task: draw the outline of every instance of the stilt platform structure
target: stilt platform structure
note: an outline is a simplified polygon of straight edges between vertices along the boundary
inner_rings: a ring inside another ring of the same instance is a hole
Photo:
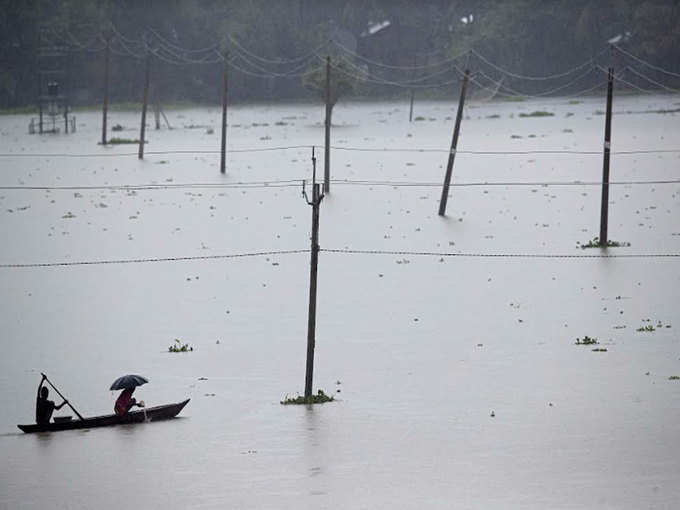
[[[41,26],[39,36],[39,45],[36,56],[37,94],[38,119],[32,118],[29,124],[29,134],[59,133],[61,123],[63,122],[64,133],[75,132],[76,128],[75,118],[69,111],[69,104],[66,86],[68,82],[68,65],[70,54],[70,48],[66,45],[57,44],[50,36],[50,29],[46,26]]]

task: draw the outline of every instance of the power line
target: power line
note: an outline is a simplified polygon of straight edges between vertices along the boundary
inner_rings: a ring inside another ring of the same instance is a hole
[[[368,74],[364,76],[351,73],[343,69],[336,64],[332,63],[330,66],[338,72],[356,80],[381,85],[387,85],[404,88],[412,88],[425,89],[438,88],[458,83],[460,80],[457,78],[453,80],[443,82],[434,84],[417,84],[405,82],[401,82],[386,80],[378,78],[371,78]],[[317,54],[317,58],[324,62],[326,60],[321,56]]]
[[[329,253],[342,254],[381,255],[414,256],[458,257],[467,258],[519,258],[542,259],[588,259],[611,258],[680,258],[680,253],[672,253],[660,254],[654,253],[632,254],[601,254],[597,255],[579,254],[542,254],[520,253],[490,253],[468,252],[433,252],[419,251],[373,250],[337,249],[320,248],[320,251]]]
[[[303,249],[301,250],[278,250],[257,252],[230,254],[198,256],[171,257],[151,258],[119,259],[101,260],[79,261],[46,262],[40,263],[10,263],[0,264],[0,269],[17,268],[40,268],[59,267],[82,266],[129,264],[169,262],[203,261],[267,256],[308,253],[310,249]]]
[[[463,258],[491,258],[498,259],[502,258],[529,259],[601,259],[614,258],[643,259],[680,258],[680,253],[648,253],[626,254],[550,254],[528,253],[493,253],[471,252],[443,252],[396,250],[367,250],[320,248],[320,251],[335,254],[356,255],[424,256],[446,258],[458,257]],[[6,263],[0,264],[0,269],[16,269],[111,265],[201,261],[206,261],[281,255],[310,253],[310,249],[299,249],[295,250],[275,250],[256,252],[199,256],[167,257],[91,260],[49,262],[29,263]]]
[[[670,92],[680,93],[680,90],[669,87],[661,83],[654,80],[630,67],[625,68],[634,74],[639,77]]]
[[[456,150],[456,154],[487,155],[558,155],[562,154],[581,155],[602,155],[602,151],[588,151],[549,149],[547,150],[522,150],[518,151],[468,150]],[[331,149],[347,151],[372,152],[396,152],[419,153],[449,153],[450,149],[424,148],[385,148],[363,147],[331,146]],[[646,149],[622,151],[611,151],[610,154],[615,155],[658,154],[656,153],[680,153],[680,148],[678,149]]]
[[[540,76],[531,76],[518,74],[510,71],[492,62],[474,49],[470,51],[483,62],[500,72],[514,78],[531,81],[542,81],[555,79],[567,76],[585,67],[593,64],[598,57],[607,51],[605,48],[586,61],[568,70],[550,75]]]
[[[227,35],[228,40],[237,48],[247,55],[266,64],[286,64],[297,63],[301,61],[307,60],[316,54],[328,45],[328,41],[322,44],[308,52],[300,56],[287,59],[268,59],[255,54],[248,50],[230,35]]]
[[[642,59],[623,49],[614,43],[613,47],[618,51],[623,54],[644,65],[652,69],[657,71],[671,76],[680,77],[679,73],[672,72],[658,66],[652,64]]]
[[[563,90],[582,80],[584,78],[590,75],[595,70],[592,66],[584,72],[575,77],[575,78],[564,84],[541,92],[530,94],[523,93],[513,89],[501,82],[497,82],[481,71],[476,73],[495,84],[500,84],[500,88],[504,89],[518,97],[540,98],[546,96],[554,94]]]
[[[331,43],[343,50],[346,53],[369,64],[388,69],[410,71],[426,69],[442,66],[453,62],[469,54],[468,50],[456,56],[431,64],[408,66],[395,66],[372,60],[362,56],[336,41],[331,41]]]
[[[263,181],[224,183],[205,183],[143,184],[105,185],[21,186],[0,186],[0,190],[7,191],[142,191],[196,189],[220,189],[285,188],[290,187],[299,188],[303,182],[309,178],[298,178],[296,179]],[[602,186],[602,181],[580,181],[500,181],[459,182],[451,183],[450,187],[554,187],[581,186]],[[330,181],[337,185],[375,187],[441,187],[441,182],[412,181],[367,180],[334,179]],[[667,180],[609,181],[609,185],[629,186],[634,185],[659,185],[680,184],[680,179],[665,179]]]
[[[485,155],[602,155],[602,150],[574,150],[549,149],[545,150],[525,150],[505,151],[483,150],[457,150],[457,154]],[[83,158],[136,156],[137,152],[101,153],[0,153],[0,158]],[[331,149],[341,151],[374,152],[417,153],[449,153],[450,149],[426,148],[394,148],[335,146],[330,146]],[[227,153],[253,153],[303,149],[311,149],[312,145],[304,145],[280,146],[271,147],[227,149]],[[220,154],[219,150],[191,150],[146,151],[146,155],[183,155]],[[629,155],[652,154],[680,153],[680,149],[647,149],[611,151],[610,155]]]

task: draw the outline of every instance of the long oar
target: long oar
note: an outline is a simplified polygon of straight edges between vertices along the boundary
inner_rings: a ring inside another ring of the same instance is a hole
[[[43,377],[50,385],[63,400],[66,401],[69,406],[81,420],[84,420],[83,416],[74,408],[71,404],[61,393],[53,384],[47,377],[44,373],[40,373]]]

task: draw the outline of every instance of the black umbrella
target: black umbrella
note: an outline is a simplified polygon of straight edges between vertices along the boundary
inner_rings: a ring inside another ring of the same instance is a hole
[[[116,390],[133,388],[144,384],[149,382],[147,378],[137,375],[128,374],[120,377],[113,382],[109,390]]]

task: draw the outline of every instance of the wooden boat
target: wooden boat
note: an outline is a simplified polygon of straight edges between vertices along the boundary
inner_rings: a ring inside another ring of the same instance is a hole
[[[118,425],[122,424],[141,423],[147,421],[154,421],[170,419],[176,417],[179,413],[186,405],[190,399],[188,399],[182,402],[173,404],[168,404],[129,412],[123,416],[116,415],[116,414],[85,418],[81,420],[69,420],[65,421],[61,420],[41,425],[36,424],[24,425],[18,425],[19,429],[26,433],[55,431],[92,428]]]

